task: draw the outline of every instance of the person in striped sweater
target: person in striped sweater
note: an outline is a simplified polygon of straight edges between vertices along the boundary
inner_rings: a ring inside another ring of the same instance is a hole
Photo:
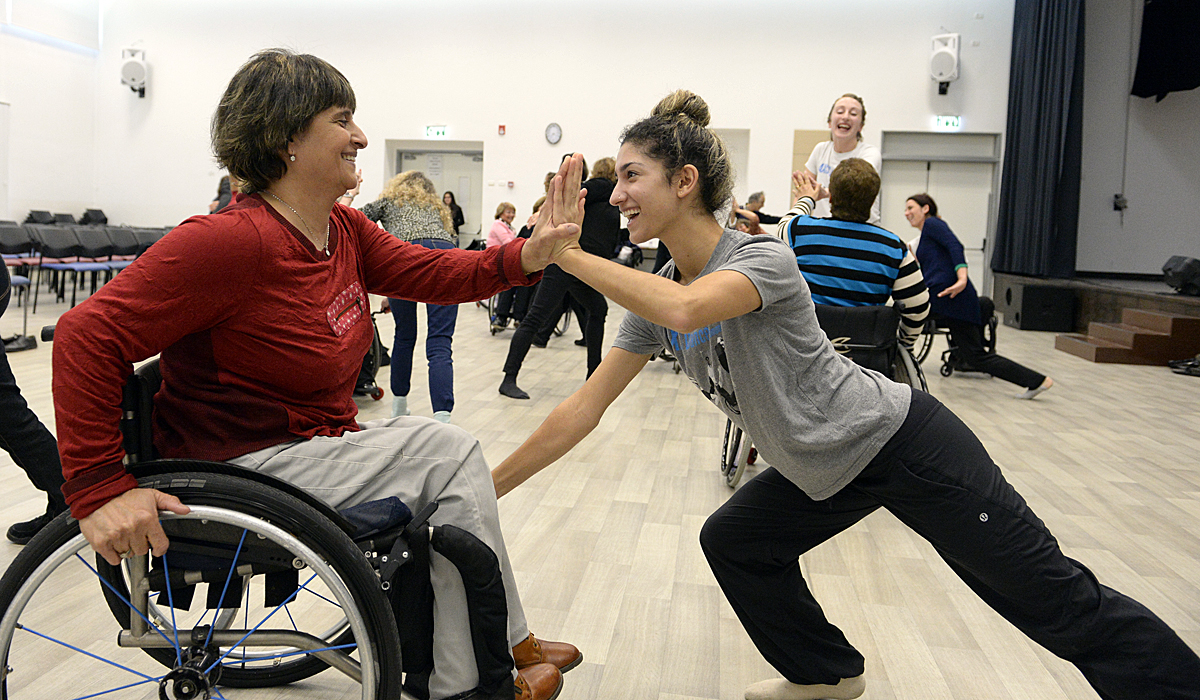
[[[801,273],[809,285],[814,303],[838,306],[886,305],[891,300],[901,310],[900,342],[910,349],[921,332],[930,309],[928,292],[917,260],[898,235],[866,222],[880,187],[880,179],[872,165],[863,159],[851,158],[838,165],[831,175],[829,192],[832,218],[814,218],[810,216],[820,192],[818,184],[803,171],[792,174],[798,193],[796,204],[781,220],[778,230],[780,237],[793,248]]]

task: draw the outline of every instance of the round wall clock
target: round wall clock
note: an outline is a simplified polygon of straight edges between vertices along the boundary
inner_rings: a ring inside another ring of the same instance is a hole
[[[550,123],[545,130],[545,137],[550,144],[556,144],[560,141],[562,134],[562,130],[559,124],[555,123]]]

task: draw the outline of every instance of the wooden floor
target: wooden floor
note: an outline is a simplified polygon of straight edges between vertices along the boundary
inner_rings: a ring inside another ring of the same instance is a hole
[[[717,472],[724,420],[669,364],[654,361],[611,408],[596,432],[560,462],[502,500],[501,515],[531,629],[542,638],[568,640],[583,649],[586,662],[568,675],[561,700],[737,700],[747,684],[776,675],[754,649],[717,587],[701,555],[696,536],[706,516],[731,493]],[[1053,349],[1053,334],[1017,331],[1000,325],[998,347],[1001,353],[1055,378],[1055,388],[1032,402],[1012,399],[1019,389],[998,380],[938,375],[936,355],[925,363],[931,391],[974,428],[1011,481],[1057,536],[1067,554],[1089,565],[1102,581],[1139,599],[1165,619],[1196,650],[1200,643],[1200,380],[1154,367],[1091,364]],[[1074,700],[1097,697],[1074,668],[1034,645],[975,598],[931,549],[883,511],[803,557],[806,576],[830,618],[867,657],[867,699]],[[452,420],[476,435],[494,465],[516,447],[584,378],[584,349],[574,346],[577,326],[544,349],[531,349],[519,382],[533,400],[509,400],[496,393],[511,331],[491,336],[483,309],[462,305],[455,338],[456,406]],[[32,407],[53,430],[48,345],[8,357]],[[0,526],[40,514],[45,502],[9,459],[0,452]],[[425,379],[418,370],[409,403],[416,414],[430,415]],[[387,416],[390,408],[389,398],[361,403],[363,419]],[[20,309],[11,309],[0,322],[0,336],[20,329]],[[64,309],[42,306],[30,327],[53,321]],[[7,564],[20,548],[0,541],[0,564]],[[623,311],[613,305],[607,329],[610,341]],[[390,317],[381,317],[380,329],[390,346]],[[288,697],[322,697],[318,690],[299,690]]]

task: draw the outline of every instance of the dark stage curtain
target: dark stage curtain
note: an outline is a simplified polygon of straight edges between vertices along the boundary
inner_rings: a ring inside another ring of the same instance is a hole
[[[993,271],[1035,276],[1069,278],[1075,275],[1082,137],[1084,34],[1084,0],[1015,0],[1007,127],[996,242],[991,263]]]
[[[1160,102],[1168,92],[1189,90],[1200,87],[1200,44],[1197,40],[1197,34],[1200,30],[1200,3],[1195,0],[1145,0],[1140,47],[1132,94],[1139,97],[1154,97]]]

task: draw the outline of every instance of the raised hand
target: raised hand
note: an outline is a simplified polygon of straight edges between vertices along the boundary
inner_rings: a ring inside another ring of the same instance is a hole
[[[798,201],[802,197],[808,196],[816,202],[820,197],[821,188],[818,183],[805,171],[796,170],[792,174],[792,178],[794,194],[794,200]]]
[[[539,270],[552,263],[566,250],[579,247],[578,241],[584,216],[584,205],[587,191],[581,189],[583,162],[581,154],[574,154],[562,162],[559,170],[551,182],[546,198],[528,242],[522,250],[523,269],[528,273]]]

